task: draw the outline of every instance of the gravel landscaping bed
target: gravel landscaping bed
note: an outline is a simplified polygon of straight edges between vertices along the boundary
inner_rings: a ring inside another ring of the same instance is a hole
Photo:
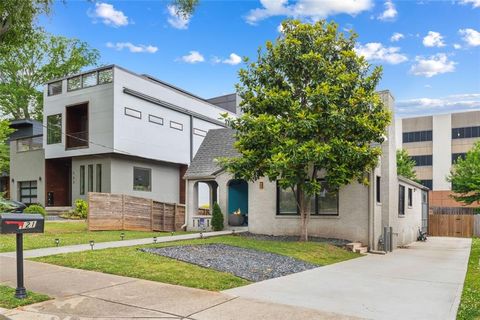
[[[278,236],[258,234],[254,234],[249,232],[239,233],[240,236],[250,238],[256,240],[282,241],[286,241],[295,242],[300,240],[299,236]],[[351,242],[351,241],[343,239],[327,238],[317,237],[313,237],[309,236],[307,241],[316,242],[321,242],[330,244],[339,247],[343,247],[347,244]]]
[[[315,268],[320,266],[302,261],[286,256],[250,249],[243,248],[222,244],[207,244],[203,245],[194,245],[174,246],[159,248],[145,248],[140,250],[142,251],[160,255],[208,268],[214,269],[218,271],[227,272],[239,277],[255,282],[274,278]]]

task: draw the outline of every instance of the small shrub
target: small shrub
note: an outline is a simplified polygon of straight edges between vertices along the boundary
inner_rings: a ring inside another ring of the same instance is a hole
[[[212,217],[211,223],[214,231],[219,231],[223,230],[224,226],[224,217],[218,204],[219,203],[214,203]]]
[[[85,200],[81,199],[77,199],[75,202],[75,206],[74,213],[78,218],[82,219],[86,219],[88,214],[88,204]]]
[[[44,217],[46,217],[47,214],[45,209],[40,205],[36,204],[34,204],[29,206],[23,210],[23,213],[36,213],[40,214]]]

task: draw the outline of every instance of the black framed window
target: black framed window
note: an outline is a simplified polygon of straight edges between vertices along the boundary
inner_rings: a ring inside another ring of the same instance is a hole
[[[47,116],[47,144],[54,144],[61,143],[62,139],[62,114],[54,114],[56,115],[51,115]]]
[[[62,93],[62,81],[56,81],[58,82],[49,83],[48,86],[48,96],[50,96],[57,95]]]
[[[102,192],[102,164],[97,164],[96,167],[96,192]]]
[[[88,165],[88,192],[93,192],[93,187],[94,183],[93,179],[94,175],[93,170],[94,169],[93,165]]]
[[[152,123],[158,124],[159,125],[163,125],[164,123],[164,122],[163,118],[149,114],[148,121]]]
[[[452,128],[452,139],[475,138],[480,136],[480,126],[472,126],[472,127]]]
[[[80,195],[85,195],[85,166],[83,165],[82,164],[79,168],[79,172],[80,178],[79,176],[80,191]]]
[[[136,110],[131,108],[125,107],[124,110],[124,114],[131,117],[135,118],[140,119],[142,118],[142,114],[141,111]]]
[[[38,203],[37,192],[37,181],[22,181],[20,182],[19,183],[19,196],[20,202],[21,202],[28,205]]]
[[[452,164],[453,164],[460,158],[465,159],[466,153],[453,153],[452,156]]]
[[[323,216],[338,216],[338,206],[339,202],[338,191],[329,191],[325,181],[321,181],[322,185],[322,190],[318,194],[311,198],[310,211],[310,215]],[[281,189],[277,182],[277,215],[298,215],[300,214],[297,207],[295,195],[291,189]]]
[[[433,161],[433,159],[432,155],[418,155],[416,156],[411,156],[411,159],[415,162],[415,166],[431,166]]]
[[[424,131],[404,132],[402,136],[403,143],[419,142],[426,141],[432,141],[432,130],[424,130]]]
[[[376,201],[377,203],[381,203],[381,178],[380,176],[376,176]]]
[[[431,180],[426,179],[428,180],[420,180],[420,183],[424,186],[430,189],[432,189],[433,185],[433,180],[429,179]]]
[[[133,169],[134,173],[133,178],[133,189],[137,191],[151,191],[151,170],[150,168],[146,168],[134,167]]]
[[[408,188],[408,207],[412,207],[413,205],[413,190],[412,188]]]
[[[399,193],[398,210],[398,214],[401,215],[405,215],[405,187],[401,185],[399,187]]]

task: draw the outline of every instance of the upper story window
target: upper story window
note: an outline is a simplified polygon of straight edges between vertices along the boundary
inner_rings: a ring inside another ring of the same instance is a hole
[[[67,80],[67,91],[72,91],[84,88],[86,88],[98,85],[110,83],[113,81],[113,69],[111,68],[95,71],[72,77]]]
[[[419,155],[417,156],[411,156],[411,159],[415,162],[415,166],[431,166],[432,164],[433,159],[432,155]]]
[[[42,149],[43,146],[42,141],[42,137],[40,134],[39,136],[35,136],[26,138],[18,139],[17,142],[17,152],[23,152],[37,150]]]
[[[465,159],[466,153],[453,153],[452,156],[452,164],[453,164],[460,158]]]
[[[62,80],[51,83],[48,84],[48,96],[50,96],[57,95],[62,93]]]
[[[472,138],[480,137],[480,126],[473,126],[473,127],[453,128],[452,131],[452,139]]]
[[[432,141],[432,130],[425,130],[425,131],[405,132],[403,134],[403,143],[419,142],[426,141]]]
[[[61,143],[62,139],[62,116],[61,114],[57,114],[55,115],[51,115],[47,116],[47,144],[52,144]]]

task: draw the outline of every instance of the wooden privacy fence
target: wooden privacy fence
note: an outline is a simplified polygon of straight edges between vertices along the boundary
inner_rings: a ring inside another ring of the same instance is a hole
[[[474,215],[464,214],[460,215],[452,214],[430,214],[428,222],[428,234],[431,236],[465,237],[472,237],[473,235],[480,236],[480,215]]]
[[[92,193],[88,194],[89,213],[88,214],[88,227],[90,231],[99,230],[125,230],[148,231],[173,231],[180,230],[185,221],[185,205],[159,202],[144,198],[119,194],[101,193]]]

